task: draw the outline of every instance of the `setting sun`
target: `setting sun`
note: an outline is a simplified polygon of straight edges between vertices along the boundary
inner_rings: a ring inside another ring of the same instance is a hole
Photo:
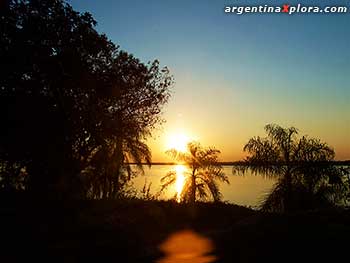
[[[187,145],[190,140],[188,136],[182,133],[177,133],[179,134],[173,134],[169,135],[167,141],[166,146],[167,150],[170,149],[174,149],[178,151],[183,152],[187,151]]]

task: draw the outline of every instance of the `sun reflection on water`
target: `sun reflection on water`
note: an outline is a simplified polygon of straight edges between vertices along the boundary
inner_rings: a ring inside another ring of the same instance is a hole
[[[175,166],[176,176],[175,188],[176,192],[176,198],[177,202],[180,202],[185,182],[185,175],[186,167],[183,165],[179,164]]]

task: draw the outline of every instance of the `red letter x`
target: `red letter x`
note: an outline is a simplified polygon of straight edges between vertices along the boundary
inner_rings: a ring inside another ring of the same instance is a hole
[[[289,9],[290,5],[286,4],[284,6],[283,4],[283,8],[282,12],[287,12],[285,13],[289,12]]]

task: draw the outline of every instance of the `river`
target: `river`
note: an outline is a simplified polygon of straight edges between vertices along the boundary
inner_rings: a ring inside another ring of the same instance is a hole
[[[244,176],[240,175],[233,175],[232,170],[233,166],[223,166],[224,173],[229,177],[229,184],[224,183],[220,183],[220,190],[222,194],[222,200],[230,203],[247,206],[254,207],[258,206],[265,196],[272,188],[276,179],[267,178],[259,175],[253,175],[248,171]],[[152,165],[152,168],[144,167],[144,175],[138,176],[131,181],[137,190],[141,190],[145,184],[151,183],[150,193],[154,194],[158,193],[161,186],[160,179],[168,173],[169,171],[174,170],[179,174],[180,172],[179,178],[184,168],[177,165]],[[179,181],[173,185],[160,195],[160,199],[170,199],[176,196],[177,191],[181,186],[181,180],[177,180]]]

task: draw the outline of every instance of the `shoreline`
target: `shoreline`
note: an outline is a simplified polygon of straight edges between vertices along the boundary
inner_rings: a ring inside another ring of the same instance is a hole
[[[167,201],[117,200],[104,201],[100,200],[61,202],[63,201],[44,201],[35,204],[29,199],[13,201],[2,199],[0,209],[2,232],[3,247],[3,252],[0,257],[5,262],[21,262],[25,259],[47,260],[51,262],[79,262],[95,260],[102,262],[112,261],[121,262],[158,262],[164,255],[159,248],[169,236],[180,231],[189,230],[212,241],[214,249],[212,253],[221,262],[249,262],[274,261],[278,262],[293,249],[293,259],[317,258],[322,259],[328,256],[335,260],[333,253],[337,251],[339,258],[348,252],[339,250],[339,242],[350,235],[350,210],[323,210],[284,214],[264,213],[235,205],[220,203],[198,203],[194,206]],[[327,248],[324,252],[321,247]],[[314,251],[323,251],[319,254]]]

